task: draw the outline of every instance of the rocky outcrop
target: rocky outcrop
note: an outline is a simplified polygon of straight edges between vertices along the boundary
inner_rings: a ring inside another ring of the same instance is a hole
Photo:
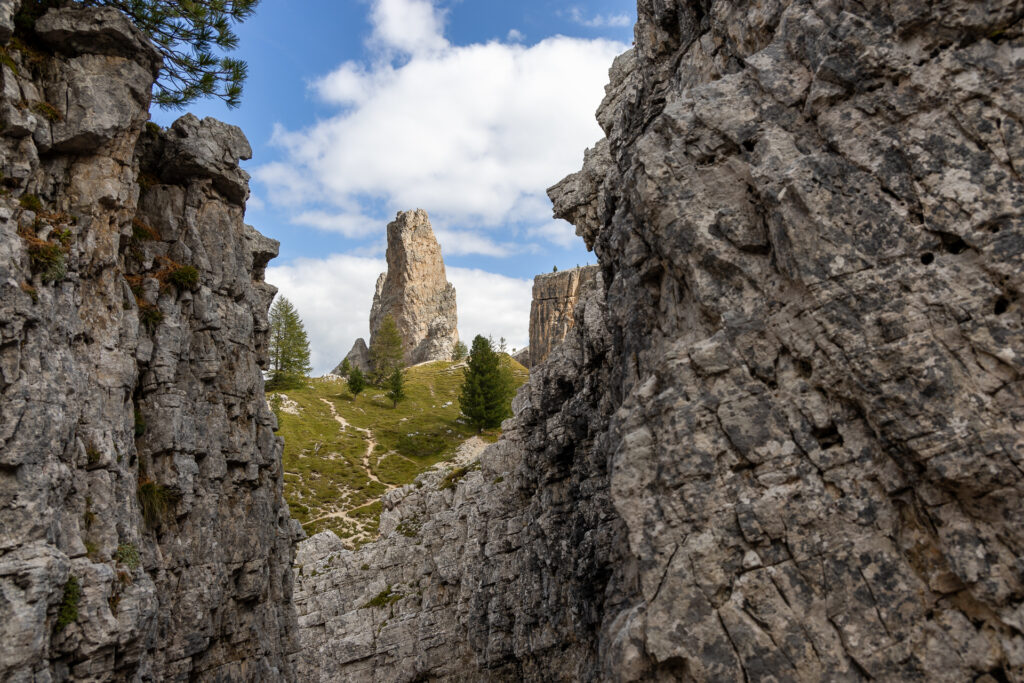
[[[604,284],[578,307],[575,327],[519,394],[504,438],[452,487],[426,479],[387,498],[382,540],[356,552],[312,550],[296,593],[305,604],[301,639],[328,632],[337,648],[309,653],[306,675],[323,680],[1010,680],[1024,680],[1024,559],[1021,293],[1024,289],[1024,198],[1020,74],[1024,10],[1019,3],[788,1],[765,3],[640,0],[635,48],[617,60],[599,118],[608,138],[588,155],[585,169],[551,190],[557,214],[571,219],[598,255]]]
[[[602,286],[599,266],[594,265],[538,275],[534,279],[529,331],[529,368],[543,363],[555,347],[562,342],[574,324],[574,310],[581,296],[590,289]]]
[[[346,356],[343,362],[336,366],[332,373],[343,377],[345,374],[342,370],[345,361],[349,362],[351,368],[357,368],[365,374],[370,372],[371,368],[369,350],[364,339],[358,338],[350,351]]]
[[[434,236],[427,213],[420,209],[414,211],[400,212],[395,220],[387,226],[387,250],[386,255],[388,270],[379,277],[370,316],[371,346],[382,323],[387,316],[392,316],[402,337],[406,364],[415,364],[435,360],[450,360],[458,338],[455,288],[447,280],[440,248]]]
[[[237,128],[187,115],[167,131],[146,123],[150,89],[160,58],[140,32],[112,9],[51,10],[36,23],[37,31],[3,48],[0,147],[0,458],[0,680],[282,680],[290,676],[287,655],[294,649],[291,566],[297,530],[282,499],[281,443],[263,395],[261,368],[266,362],[267,310],[275,289],[263,282],[263,271],[278,245],[242,222],[247,186],[237,160],[249,157],[248,143]],[[0,2],[0,26],[10,4]]]

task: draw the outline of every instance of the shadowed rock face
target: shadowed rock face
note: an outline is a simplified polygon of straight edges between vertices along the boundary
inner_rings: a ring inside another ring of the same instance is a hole
[[[420,209],[414,211],[400,212],[395,220],[387,226],[388,245],[386,255],[389,270],[379,276],[370,316],[371,346],[380,326],[388,315],[393,316],[403,340],[406,364],[415,364],[433,360],[450,360],[458,338],[455,288],[447,280],[440,248],[434,236],[427,213]]]
[[[1024,680],[1024,454],[1020,293],[1024,290],[1024,201],[1020,71],[1024,9],[1018,2],[696,2],[640,0],[635,48],[616,61],[599,119],[608,137],[586,155],[586,167],[551,190],[557,215],[570,219],[599,257],[605,288],[582,298],[573,330],[519,393],[505,435],[455,487],[430,480],[389,494],[382,519],[383,540],[352,553],[314,544],[297,587],[305,644],[327,632],[333,647],[309,650],[301,666],[310,679],[387,680],[990,680]]]
[[[370,361],[369,350],[364,339],[358,338],[344,360],[349,361],[351,368],[358,368],[361,372],[366,373],[371,372],[371,365]],[[341,372],[345,362],[341,362],[332,371],[333,374],[341,376],[345,373]]]
[[[601,287],[599,266],[587,266],[564,271],[538,275],[534,279],[530,319],[529,367],[542,363],[556,346],[564,339],[575,322],[574,310],[581,296],[592,288]]]
[[[435,360],[450,360],[458,338],[455,288],[447,281],[440,247],[435,238],[426,211],[418,210],[398,213],[396,220],[387,226],[388,245],[386,255],[389,270],[379,276],[370,316],[371,346],[382,323],[388,315],[393,317],[401,334],[405,351],[405,362],[410,365]]]
[[[158,57],[143,35],[113,9],[52,10],[37,23],[37,37],[53,51],[31,56],[8,46],[17,69],[2,65],[0,162],[5,188],[0,207],[0,680],[283,680],[291,675],[286,656],[294,650],[291,565],[297,533],[282,498],[281,443],[263,395],[261,369],[266,363],[267,309],[275,290],[263,281],[264,268],[279,246],[242,222],[248,179],[237,163],[250,149],[238,128],[186,115],[166,131],[144,125]],[[8,6],[0,2],[0,28]]]

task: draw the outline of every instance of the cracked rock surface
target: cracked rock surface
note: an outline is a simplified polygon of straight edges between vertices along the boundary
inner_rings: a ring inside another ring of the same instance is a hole
[[[282,499],[281,441],[273,435],[274,419],[264,399],[261,369],[266,363],[267,309],[275,289],[263,282],[263,271],[279,246],[244,224],[245,175],[237,166],[249,147],[238,128],[187,116],[166,131],[147,123],[150,88],[160,61],[143,35],[114,9],[51,9],[19,44],[7,44],[0,101],[0,439],[0,679],[6,681],[285,680],[296,628],[291,601],[293,545],[298,531]],[[0,2],[0,30],[9,11],[18,3]]]
[[[1024,288],[1023,7],[1020,2],[803,0],[727,1],[640,0],[635,47],[616,61],[598,119],[608,136],[586,155],[586,167],[551,190],[556,214],[569,219],[598,255],[604,286],[584,297],[567,338],[520,391],[503,439],[482,454],[479,466],[448,486],[434,478],[388,494],[378,542],[351,553],[317,538],[300,550],[304,565],[296,587],[301,643],[331,642],[333,647],[306,650],[298,669],[311,680],[804,680],[1024,681],[1024,415],[1020,294]]]

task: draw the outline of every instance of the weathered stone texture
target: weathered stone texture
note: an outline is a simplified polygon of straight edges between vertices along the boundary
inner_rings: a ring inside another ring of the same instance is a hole
[[[358,338],[344,360],[347,360],[352,368],[357,368],[365,374],[371,372],[371,366],[368,346],[363,338]],[[344,361],[333,369],[332,373],[340,376],[343,375],[342,369]]]
[[[245,184],[237,163],[246,144],[240,130],[187,116],[166,132],[146,124],[151,86],[159,60],[141,33],[114,10],[52,10],[40,19],[38,37],[55,51],[31,53],[9,46],[0,100],[0,165],[4,187],[0,206],[0,680],[282,680],[289,675],[287,656],[294,648],[294,612],[290,604],[293,545],[297,530],[282,499],[281,444],[263,394],[267,309],[275,289],[263,282],[263,270],[278,246],[243,223]],[[61,604],[77,582],[81,595],[61,624]],[[168,507],[144,518],[143,501],[159,499]],[[181,266],[195,267],[196,282],[176,276]]]
[[[435,360],[450,360],[458,338],[455,288],[447,280],[440,247],[434,236],[427,213],[421,209],[399,213],[396,219],[387,226],[387,248],[386,255],[388,270],[379,277],[370,316],[371,346],[383,320],[389,315],[393,317],[402,336],[406,363],[410,365]]]
[[[1020,2],[787,0],[759,3],[640,0],[635,49],[617,60],[599,118],[608,138],[587,156],[587,168],[551,190],[557,214],[572,219],[599,257],[605,289],[585,298],[567,339],[520,392],[505,438],[481,456],[482,469],[443,491],[431,480],[390,495],[382,540],[355,553],[310,550],[318,575],[299,579],[303,641],[326,629],[339,647],[311,654],[304,664],[308,678],[372,680],[1024,680],[1024,400],[1020,294],[1024,289],[1023,7]],[[394,603],[367,605],[390,586]]]
[[[599,266],[585,266],[569,270],[537,275],[534,279],[529,327],[529,361],[527,368],[541,364],[566,336],[574,324],[574,309],[580,298],[587,290],[602,286]]]

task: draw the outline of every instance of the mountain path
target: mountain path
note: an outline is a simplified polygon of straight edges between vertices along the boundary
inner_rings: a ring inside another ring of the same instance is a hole
[[[335,405],[327,399],[321,398],[320,400],[328,406],[334,419],[340,425],[342,429],[352,429],[363,434],[367,440],[367,448],[362,460],[363,468],[368,479],[385,487],[389,491],[398,487],[396,485],[383,482],[375,475],[370,466],[370,458],[377,444],[372,431],[370,429],[360,428],[351,425],[345,418],[338,414]]]

